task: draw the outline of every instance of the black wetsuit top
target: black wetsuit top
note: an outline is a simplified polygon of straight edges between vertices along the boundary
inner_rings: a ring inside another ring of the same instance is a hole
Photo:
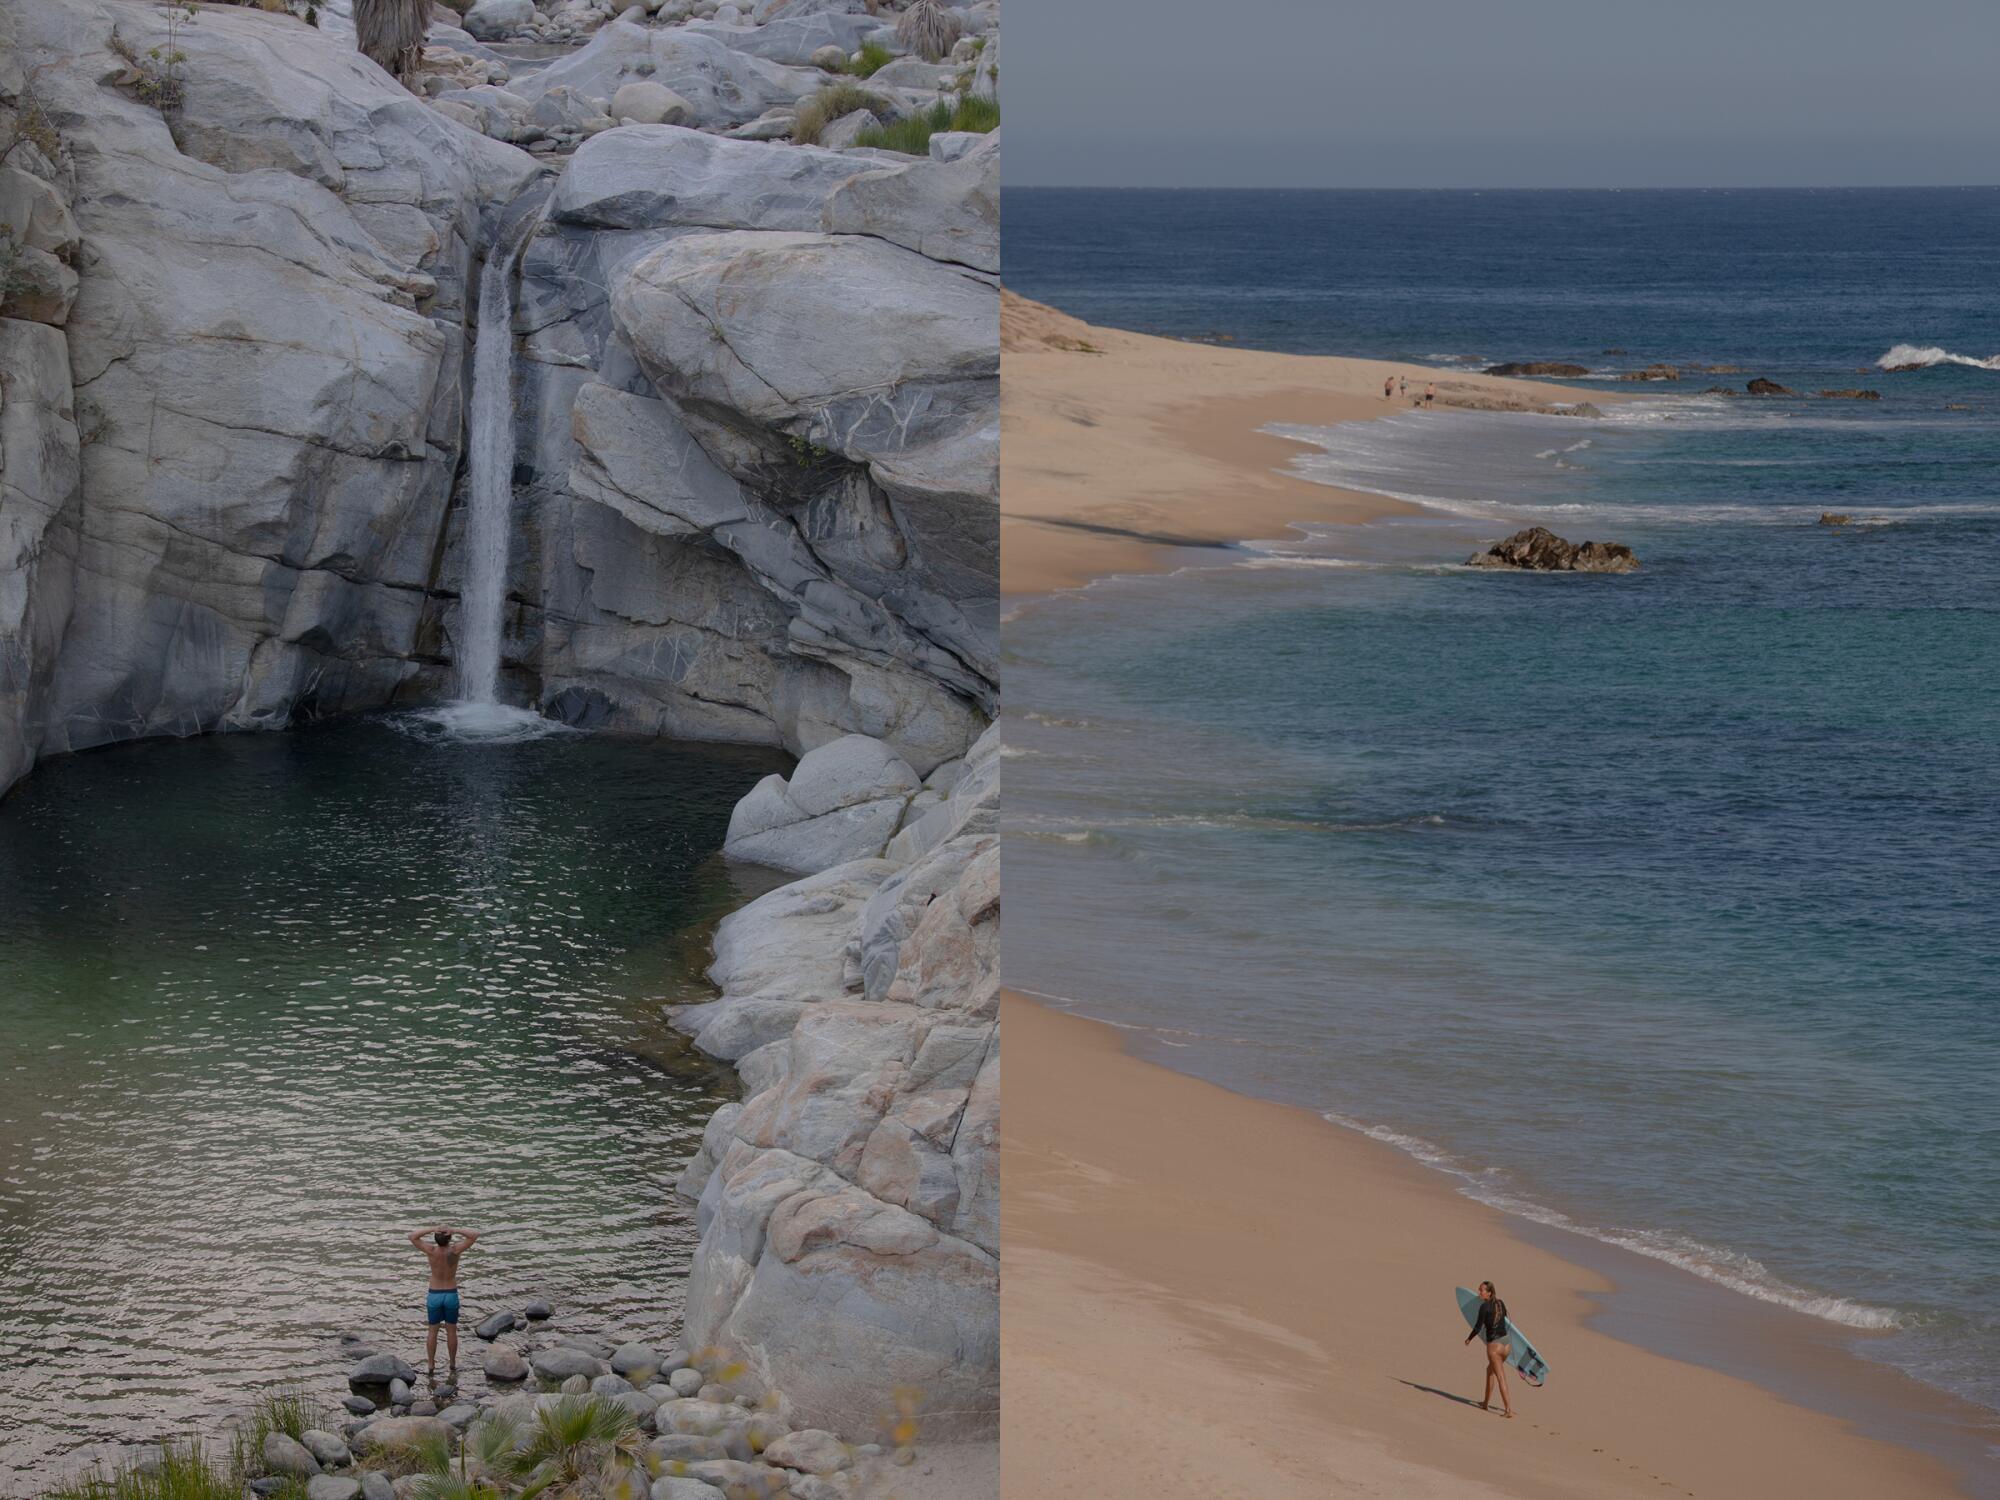
[[[1489,1299],[1481,1302],[1474,1326],[1474,1331],[1486,1343],[1506,1340],[1507,1314],[1505,1304],[1497,1299]]]

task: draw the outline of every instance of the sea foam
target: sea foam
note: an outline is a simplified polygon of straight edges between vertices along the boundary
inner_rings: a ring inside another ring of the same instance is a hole
[[[1914,365],[1927,367],[1950,364],[1992,371],[2000,371],[2000,355],[1983,358],[1952,352],[1936,346],[1918,346],[1898,343],[1883,354],[1877,362],[1878,366],[1885,369]]]

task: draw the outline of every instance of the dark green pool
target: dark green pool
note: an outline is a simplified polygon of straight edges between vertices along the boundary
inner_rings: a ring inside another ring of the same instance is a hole
[[[46,763],[0,804],[0,1434],[0,1494],[31,1493],[38,1479],[96,1454],[103,1438],[139,1441],[214,1424],[257,1386],[306,1375],[330,1398],[341,1393],[343,1329],[420,1354],[423,1263],[401,1236],[440,1218],[484,1231],[464,1270],[466,1321],[541,1292],[571,1331],[668,1330],[694,1238],[690,1210],[670,1194],[674,1172],[734,1079],[689,1052],[660,1020],[661,997],[697,994],[712,921],[765,886],[716,856],[733,802],[785,759],[769,751],[566,736],[483,744],[441,739],[413,719],[379,719],[293,732],[139,744]]]

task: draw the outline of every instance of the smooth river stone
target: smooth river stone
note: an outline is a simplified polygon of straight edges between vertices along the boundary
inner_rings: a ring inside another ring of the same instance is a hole
[[[514,1382],[525,1380],[530,1372],[529,1363],[519,1351],[509,1346],[496,1344],[486,1355],[483,1362],[483,1371],[489,1381]]]
[[[353,1367],[348,1378],[350,1386],[354,1388],[389,1386],[392,1381],[412,1382],[417,1377],[414,1368],[392,1353],[377,1353],[364,1358]]]

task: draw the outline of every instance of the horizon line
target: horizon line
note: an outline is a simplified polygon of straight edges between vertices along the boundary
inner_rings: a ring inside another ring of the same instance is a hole
[[[1693,184],[1628,186],[1606,185],[1520,186],[1482,185],[1428,186],[1355,186],[1284,184],[1257,186],[1188,183],[1165,184],[1123,183],[1007,183],[1003,176],[1002,190],[1122,192],[1183,191],[1246,193],[1265,192],[1482,192],[1531,193],[1582,192],[1857,192],[2000,191],[2000,182],[1909,184],[1856,183],[1846,184],[1825,183],[1741,185]]]

